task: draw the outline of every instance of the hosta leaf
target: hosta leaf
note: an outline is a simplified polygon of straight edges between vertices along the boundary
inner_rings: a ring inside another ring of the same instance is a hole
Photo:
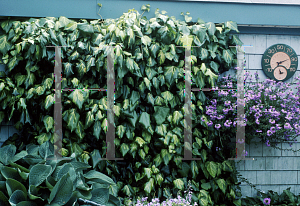
[[[16,190],[10,197],[9,202],[12,206],[13,204],[14,206],[23,201],[26,201],[27,200],[27,196],[25,192],[24,194],[24,192],[20,190]]]
[[[92,199],[91,197],[90,201],[95,202],[101,205],[108,205],[109,195],[109,189],[107,188],[95,188],[97,189],[93,189],[91,193],[92,193]]]
[[[40,147],[39,145],[39,155],[44,159],[48,157],[49,156],[54,154],[54,148],[53,144],[49,143],[49,141],[46,141],[48,142],[44,142]]]
[[[25,193],[26,194],[27,194],[27,190],[23,184],[16,180],[9,178],[6,181],[6,186],[9,197],[10,196],[17,190],[19,190]]]
[[[98,181],[97,182],[101,184],[110,184],[115,185],[114,181],[111,178],[104,174],[100,172],[98,172],[94,170],[90,170],[90,171],[82,176],[86,177],[84,178],[91,179],[91,181],[95,181],[92,179],[98,179]]]
[[[59,205],[64,205],[68,202],[72,195],[73,188],[73,184],[71,180],[70,175],[71,174],[67,173],[58,181],[52,190],[50,194],[50,196],[48,200],[48,203],[56,203]]]
[[[37,164],[39,165],[34,165],[31,169],[29,175],[29,185],[33,185],[38,186],[43,183],[46,178],[50,175],[52,171],[52,167],[49,165],[43,165]]]
[[[0,149],[0,162],[5,165],[8,165],[9,161],[15,156],[16,150],[16,146],[11,144],[6,146],[5,146],[1,148]]]
[[[0,205],[5,206],[10,206],[10,204],[7,198],[3,193],[4,192],[0,191]]]
[[[217,171],[217,165],[216,163],[212,161],[209,161],[205,163],[205,168],[206,166],[207,170],[212,177],[215,178]]]
[[[46,115],[43,120],[47,133],[51,130],[49,129],[52,129],[54,124],[54,121],[52,116]]]
[[[19,174],[15,169],[5,166],[1,166],[3,167],[0,167],[0,169],[2,176],[6,179],[10,178],[16,180],[20,182],[22,181],[22,179]]]

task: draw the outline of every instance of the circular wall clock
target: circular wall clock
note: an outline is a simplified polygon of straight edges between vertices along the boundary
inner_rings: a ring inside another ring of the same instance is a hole
[[[264,72],[269,78],[274,80],[277,81],[285,81],[292,77],[295,73],[297,69],[298,65],[298,60],[297,55],[293,48],[285,44],[276,44],[271,46],[264,52],[261,63],[262,64],[262,68]]]

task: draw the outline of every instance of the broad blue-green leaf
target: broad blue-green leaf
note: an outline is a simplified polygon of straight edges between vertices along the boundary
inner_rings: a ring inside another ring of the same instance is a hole
[[[16,152],[16,146],[11,144],[9,145],[7,145],[1,148],[0,149],[0,162],[5,165],[8,165],[9,161],[13,158]]]
[[[93,180],[98,179],[97,182],[101,184],[110,184],[115,185],[115,183],[111,178],[104,174],[100,172],[98,172],[94,170],[91,170],[87,173],[82,175],[86,178],[92,180],[90,181],[95,181]]]
[[[52,130],[54,123],[54,121],[52,116],[46,115],[43,120],[47,133],[48,132],[49,132],[51,128]]]
[[[20,190],[17,190],[10,196],[9,203],[14,206],[17,205],[19,205],[17,204],[27,200],[26,192],[25,194],[24,192]]]
[[[174,186],[180,190],[183,190],[184,188],[184,182],[180,179],[175,179],[173,182]]]
[[[212,161],[209,161],[205,163],[206,169],[207,167],[207,170],[212,177],[215,178],[217,171],[217,165],[216,163]]]
[[[92,198],[90,200],[93,202],[95,202],[101,205],[109,205],[108,202],[108,201],[110,198],[109,189],[107,188],[95,188],[97,189],[93,189],[91,193],[92,193]]]
[[[6,181],[6,186],[9,197],[10,196],[17,190],[19,190],[25,193],[26,194],[27,194],[27,190],[23,184],[16,180],[9,178]]]
[[[45,165],[37,164],[39,165],[34,165],[31,169],[29,175],[29,185],[33,185],[38,186],[43,183],[46,178],[50,175],[52,171],[52,167],[49,165]]]
[[[49,205],[51,202],[52,204],[55,203],[59,205],[64,205],[68,202],[72,195],[73,187],[73,183],[70,177],[70,175],[71,174],[67,173],[58,181],[52,190],[49,197],[48,201]]]

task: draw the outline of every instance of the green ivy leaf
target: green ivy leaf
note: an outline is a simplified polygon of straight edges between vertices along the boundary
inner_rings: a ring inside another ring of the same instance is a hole
[[[144,127],[145,129],[149,129],[147,128],[150,127],[150,115],[148,113],[144,112],[142,112],[141,116],[140,114],[139,123],[141,123]]]
[[[209,161],[205,163],[205,168],[206,166],[207,170],[212,177],[215,178],[217,171],[217,165],[216,163],[212,161]]]
[[[69,110],[68,123],[67,127],[71,130],[72,133],[77,127],[80,115],[76,112],[75,113],[75,109],[70,109],[72,110]]]
[[[187,35],[185,33],[180,39],[180,40],[182,43],[184,47],[188,47],[192,46],[193,38],[195,36],[191,35]]]
[[[225,24],[225,27],[230,28],[228,29],[234,30],[239,33],[237,25],[237,22],[229,21],[227,21],[223,24]]]
[[[0,35],[0,50],[2,54],[6,54],[9,50],[11,48],[11,44],[7,41],[7,37],[6,35],[2,35],[1,37]]]
[[[51,116],[46,115],[43,120],[44,124],[46,128],[47,133],[53,128],[54,122],[53,117]]]
[[[93,134],[97,139],[98,140],[99,140],[101,129],[101,125],[100,121],[96,120],[98,121],[95,121],[93,128]]]
[[[232,52],[228,49],[224,49],[223,52],[223,57],[226,63],[230,64],[232,62],[233,58]]]
[[[89,23],[84,22],[86,23],[77,23],[77,26],[79,30],[87,33],[94,33],[94,31],[93,26],[88,24]]]
[[[154,179],[153,178],[149,178],[151,179],[146,183],[144,187],[144,191],[145,191],[149,194],[150,194],[154,186]]]
[[[184,182],[180,179],[175,179],[173,182],[174,186],[180,190],[183,190],[184,188]]]
[[[227,185],[225,180],[223,179],[219,179],[215,180],[219,187],[225,195],[226,192],[226,189]]]
[[[159,64],[162,65],[165,61],[165,57],[166,59],[164,52],[161,50],[160,49],[158,56]]]
[[[161,153],[161,157],[163,158],[165,165],[169,165],[168,164],[172,157],[168,152],[166,149],[162,149],[160,155]]]
[[[87,98],[88,96],[88,92],[83,90],[84,91],[80,90],[75,90],[73,91],[72,91],[70,95],[68,97],[73,103],[77,105],[79,109],[81,109],[83,104]]]
[[[85,125],[84,129],[86,129],[90,127],[94,121],[94,116],[92,112],[90,111],[89,111],[86,116]]]

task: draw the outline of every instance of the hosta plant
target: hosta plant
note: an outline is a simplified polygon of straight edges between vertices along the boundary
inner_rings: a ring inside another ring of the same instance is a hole
[[[100,205],[109,205],[111,206],[120,205],[120,200],[115,196],[118,192],[118,187],[112,179],[100,172],[88,169],[92,167],[84,162],[77,161],[74,153],[68,158],[56,159],[54,155],[54,146],[48,141],[39,146],[32,144],[26,146],[26,149],[16,154],[16,147],[13,145],[8,145],[0,148],[0,206],[26,206],[43,205],[54,206],[65,205],[74,206],[79,205],[77,201],[80,198],[92,201]]]

